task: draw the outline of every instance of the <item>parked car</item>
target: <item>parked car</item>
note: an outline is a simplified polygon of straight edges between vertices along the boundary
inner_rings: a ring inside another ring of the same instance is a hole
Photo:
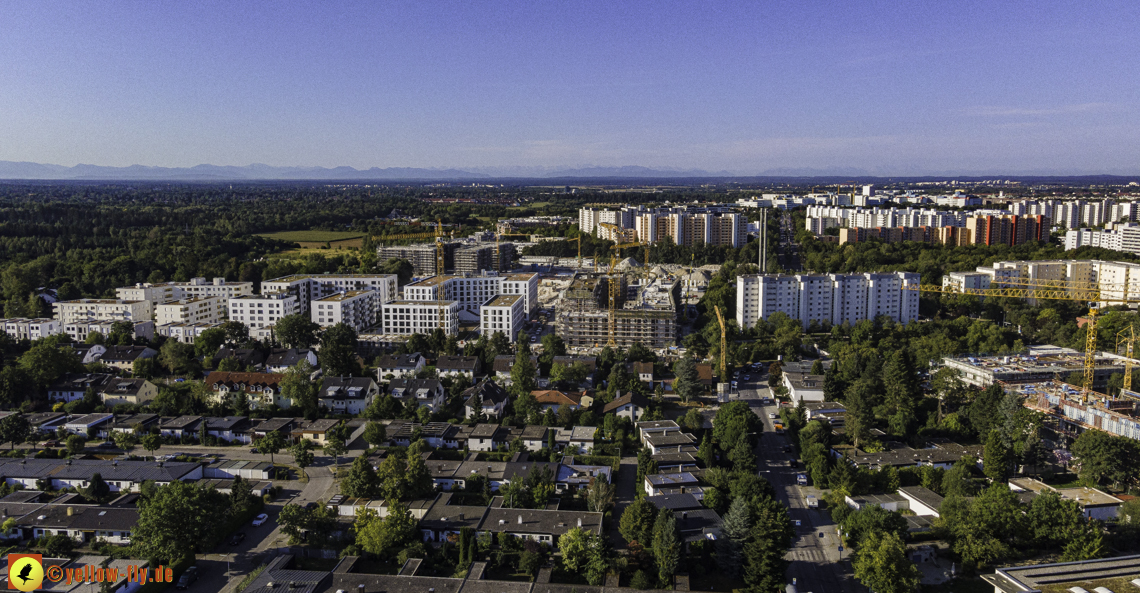
[[[245,538],[246,534],[242,532],[239,532],[234,534],[231,538],[230,543],[231,546],[235,546],[241,543]]]
[[[256,448],[251,448],[250,451],[250,453],[259,453],[258,449]]]
[[[54,439],[52,439],[44,442],[41,446],[46,447],[56,447],[60,445],[59,441]]]
[[[257,516],[253,521],[252,526],[257,527],[263,525],[269,518],[267,514],[263,513]]]
[[[96,448],[102,449],[106,449],[117,448],[114,442],[108,440],[98,445]]]
[[[186,589],[199,578],[198,569],[196,566],[191,566],[184,571],[176,584],[176,589]]]
[[[304,508],[308,510],[312,510],[317,508],[319,507],[319,503],[315,502],[310,502],[306,504]]]
[[[769,419],[776,419],[777,417],[778,416],[774,413],[769,413],[768,415]]]

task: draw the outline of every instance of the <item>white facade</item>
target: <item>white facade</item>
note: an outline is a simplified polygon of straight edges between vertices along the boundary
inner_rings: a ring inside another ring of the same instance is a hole
[[[311,320],[322,327],[330,327],[339,323],[345,323],[359,333],[375,325],[376,318],[377,302],[380,292],[371,290],[341,292],[323,298],[313,300],[310,307]]]
[[[425,301],[399,300],[386,303],[382,306],[384,332],[389,334],[410,335],[415,333],[428,334],[441,326],[439,318],[441,311],[444,317],[442,327],[447,335],[457,335],[459,326],[458,319],[458,303],[453,300],[438,301],[434,300]]]
[[[480,317],[480,326],[481,334],[489,338],[496,332],[503,332],[512,344],[521,330],[526,316],[523,297],[519,295],[503,295],[490,300],[482,306]]]
[[[592,208],[582,208],[579,212],[579,230],[584,233],[594,234],[600,223],[604,223],[613,224],[622,228],[633,228],[633,218],[635,210],[627,207],[616,210],[604,210]]]
[[[301,312],[297,297],[286,293],[265,293],[261,295],[245,295],[229,299],[228,303],[229,315],[229,320],[241,322],[251,329],[261,329],[274,325],[281,317]]]
[[[380,310],[380,305],[391,300],[398,298],[397,285],[397,276],[393,274],[324,274],[320,275],[295,275],[262,282],[262,292],[286,292],[297,297],[301,311],[308,311],[312,302],[342,292],[371,290],[378,292],[378,298],[374,301],[377,314]]]
[[[157,325],[202,323],[209,324],[220,323],[224,318],[227,300],[220,296],[203,296],[205,297],[187,298],[170,302],[154,305],[155,320]]]
[[[64,324],[94,321],[146,321],[152,319],[150,302],[144,301],[129,301],[118,299],[77,299],[79,300],[57,302],[52,305],[55,311],[54,317]]]
[[[63,333],[62,323],[55,319],[43,318],[30,319],[24,318],[2,319],[3,331],[16,340],[36,340],[46,337]]]
[[[116,321],[106,320],[102,321],[87,321],[63,324],[63,333],[67,334],[77,342],[84,342],[88,334],[92,332],[98,332],[104,336],[109,336]],[[134,338],[140,338],[153,339],[155,334],[155,327],[153,321],[132,321]]]
[[[985,289],[989,288],[993,275],[982,272],[951,272],[943,277],[943,287],[950,287],[957,290],[974,289]]]
[[[537,308],[538,273],[522,273],[498,275],[492,272],[480,274],[434,276],[406,285],[403,290],[405,300],[425,301],[430,300],[453,300],[457,302],[460,317],[473,321],[479,318],[481,306],[489,300],[499,295],[521,295],[525,314],[530,315]]]
[[[805,328],[813,321],[835,324],[850,323],[885,315],[904,324],[918,318],[918,291],[903,290],[903,286],[918,285],[919,274],[898,272],[879,274],[785,275],[750,275],[737,277],[737,322],[742,327],[753,327],[759,319],[768,319],[773,313],[782,312],[794,319],[799,319]]]
[[[161,325],[156,328],[156,334],[163,336],[185,343],[193,344],[198,336],[203,332],[209,329],[220,327],[221,323],[195,323],[191,324],[175,323],[170,324]]]
[[[133,300],[148,301],[153,315],[155,306],[173,301],[206,297],[220,297],[223,307],[226,300],[230,298],[253,293],[253,282],[228,282],[221,276],[208,281],[204,278],[193,278],[190,282],[150,283],[140,283],[130,287],[121,287],[116,289],[116,297],[123,300]]]

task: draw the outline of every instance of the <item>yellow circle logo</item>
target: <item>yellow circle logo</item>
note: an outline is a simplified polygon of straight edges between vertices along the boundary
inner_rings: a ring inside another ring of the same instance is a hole
[[[41,555],[31,555],[11,554],[8,559],[9,563],[8,578],[10,588],[14,588],[20,591],[28,592],[33,591],[41,587],[44,577],[44,572]]]

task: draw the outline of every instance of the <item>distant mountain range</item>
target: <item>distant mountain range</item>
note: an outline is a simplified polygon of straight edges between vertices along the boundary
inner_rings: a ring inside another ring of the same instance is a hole
[[[571,167],[475,167],[463,169],[445,168],[410,168],[404,167],[357,169],[345,166],[332,168],[318,167],[280,167],[261,164],[242,166],[223,166],[204,164],[191,167],[154,167],[139,165],[116,167],[82,164],[71,167],[27,162],[0,161],[0,180],[186,181],[214,182],[231,181],[474,181],[498,179],[543,179],[556,180],[589,179],[599,180],[610,179],[719,179],[762,180],[808,178],[833,181],[870,180],[886,178],[959,178],[993,178],[1108,179],[1117,177],[1109,175],[1051,175],[1045,172],[1011,173],[930,173],[908,172],[901,175],[847,167],[813,168],[776,168],[754,173],[632,166],[612,167],[591,166]]]

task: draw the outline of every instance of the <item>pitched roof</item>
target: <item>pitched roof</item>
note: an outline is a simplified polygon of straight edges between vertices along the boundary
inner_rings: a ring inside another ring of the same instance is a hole
[[[479,357],[473,356],[440,356],[437,360],[435,365],[437,370],[441,371],[448,370],[477,372],[480,361]]]
[[[640,408],[647,408],[651,403],[649,399],[644,396],[630,391],[629,393],[614,400],[608,404],[603,409],[603,413],[607,413],[623,406],[631,403]]]
[[[144,387],[150,383],[147,380],[139,378],[118,378],[111,381],[104,386],[103,393],[109,396],[130,396],[137,395]]]
[[[234,349],[223,347],[222,346],[214,357],[214,360],[220,360],[226,358],[233,358],[246,365],[255,366],[265,363],[266,358],[264,353],[259,350],[244,348]]]
[[[531,394],[540,404],[563,405],[577,406],[581,405],[581,400],[585,393],[578,393],[572,392],[566,393],[555,390],[547,390],[543,391],[532,391]]]
[[[406,355],[387,355],[381,356],[377,364],[377,368],[382,369],[412,369],[416,368],[423,357],[418,353]]]
[[[596,371],[596,357],[588,356],[576,356],[568,355],[566,356],[556,356],[552,358],[552,364],[560,364],[568,367],[575,363],[582,363],[592,372]]]
[[[257,373],[212,371],[205,379],[205,384],[214,388],[218,386],[224,386],[231,390],[251,386],[255,386],[262,389],[267,388],[279,389],[280,383],[286,375],[278,373]]]
[[[109,374],[93,373],[69,373],[62,376],[54,383],[48,387],[48,391],[84,391],[89,387],[93,388],[97,391],[100,391],[106,383],[113,379],[113,376]]]
[[[712,365],[708,363],[697,363],[696,368],[700,381],[706,385],[711,385],[713,381],[713,372]]]
[[[496,373],[508,374],[515,363],[516,357],[513,355],[499,355],[495,357],[493,365],[493,371]],[[530,357],[532,364],[537,366],[538,358],[535,354]]]
[[[113,346],[107,346],[105,352],[99,359],[104,362],[132,362],[141,357],[153,357],[157,352],[150,348],[143,346],[124,346],[117,345]]]
[[[308,349],[282,348],[273,348],[265,360],[265,365],[273,367],[293,367],[302,360],[306,359],[308,354],[312,351]]]
[[[489,404],[497,404],[505,402],[508,397],[506,390],[499,386],[490,378],[486,378],[474,386],[464,391],[461,395],[465,398],[465,405],[474,407],[476,403],[475,397],[480,395],[483,407]]]
[[[368,377],[332,377],[327,376],[322,379],[320,399],[363,399],[367,397],[368,393],[375,384],[374,380]]]

